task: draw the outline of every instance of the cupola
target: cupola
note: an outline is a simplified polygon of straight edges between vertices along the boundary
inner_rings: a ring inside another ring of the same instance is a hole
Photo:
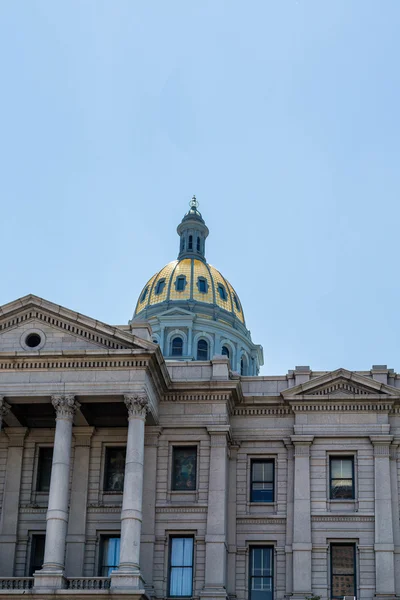
[[[190,202],[190,209],[185,215],[177,228],[178,235],[180,236],[180,251],[178,256],[178,260],[186,258],[196,258],[205,262],[205,241],[209,233],[209,231],[203,219],[201,214],[198,210],[198,203],[195,196],[193,196]]]

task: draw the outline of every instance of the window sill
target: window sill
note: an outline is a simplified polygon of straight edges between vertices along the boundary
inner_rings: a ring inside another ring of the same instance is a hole
[[[251,502],[251,501],[247,503],[250,507],[253,506],[261,506],[276,507],[277,502]]]

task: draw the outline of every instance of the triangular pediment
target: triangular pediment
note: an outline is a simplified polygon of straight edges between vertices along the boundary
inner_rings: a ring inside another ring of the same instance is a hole
[[[42,342],[36,349],[45,351],[76,350],[119,350],[128,349],[149,350],[154,349],[154,344],[138,337],[133,335],[130,331],[111,326],[76,312],[33,295],[29,295],[0,307],[0,352],[22,352],[29,349],[26,345],[26,335],[33,332],[41,336]]]
[[[169,309],[157,315],[157,318],[161,320],[175,317],[180,318],[186,318],[192,320],[197,316],[192,312],[183,308],[177,306]]]
[[[298,400],[302,398],[313,399],[317,400],[324,398],[364,398],[381,396],[383,398],[394,397],[400,395],[400,391],[393,387],[379,382],[373,379],[345,369],[339,369],[335,371],[326,373],[309,381],[287,389],[281,393],[285,399],[292,400]]]

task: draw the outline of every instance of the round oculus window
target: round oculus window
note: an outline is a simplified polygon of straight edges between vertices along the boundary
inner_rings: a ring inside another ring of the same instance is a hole
[[[30,348],[35,348],[41,344],[42,340],[40,335],[36,333],[31,333],[26,337],[25,342],[26,346]]]

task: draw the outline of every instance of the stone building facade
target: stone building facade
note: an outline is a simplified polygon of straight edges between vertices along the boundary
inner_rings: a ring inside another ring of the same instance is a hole
[[[347,371],[318,372],[300,366],[281,376],[257,376],[263,349],[255,345],[237,314],[233,288],[216,275],[195,275],[193,260],[204,260],[205,231],[198,216],[192,212],[179,230],[186,243],[200,231],[199,258],[182,256],[178,261],[191,261],[183,291],[189,286],[189,298],[173,300],[171,289],[180,273],[158,276],[169,286],[168,297],[137,310],[128,326],[110,326],[32,295],[0,307],[0,595],[10,598],[33,595],[40,598],[105,596],[126,597],[267,600],[299,599],[314,593],[325,599],[352,596],[362,600],[400,598],[400,533],[399,510],[400,462],[400,375],[380,364],[360,373]],[[214,293],[209,303],[194,298],[195,277],[204,277]],[[186,334],[186,342],[175,346],[182,354],[173,356],[169,329]],[[219,282],[229,294],[229,310],[215,303]],[[208,355],[196,354],[195,340],[209,339]],[[245,354],[250,374],[240,374]],[[157,282],[156,275],[145,295],[150,296]],[[229,341],[232,353],[221,353]]]

